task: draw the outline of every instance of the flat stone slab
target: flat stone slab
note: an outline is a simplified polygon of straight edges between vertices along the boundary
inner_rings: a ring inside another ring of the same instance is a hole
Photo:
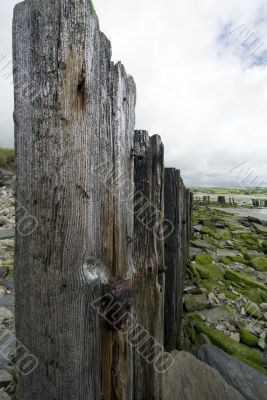
[[[179,352],[176,350],[171,353],[174,359],[174,362],[171,368],[163,374],[163,400],[246,400],[237,390],[227,384],[217,371],[199,360],[191,354],[186,352]]]
[[[217,256],[222,257],[233,257],[237,255],[238,253],[239,255],[238,251],[225,249],[218,249],[216,252]]]
[[[233,358],[217,347],[211,344],[205,344],[199,349],[198,357],[212,367],[216,369],[228,384],[233,387],[243,395],[246,400],[267,400],[267,377],[245,364]]]
[[[207,242],[203,240],[195,240],[190,242],[193,247],[208,249],[212,249],[213,247],[212,245]]]
[[[233,313],[230,312],[232,311],[229,311],[224,307],[219,306],[211,309],[205,309],[199,312],[199,314],[200,314],[211,322],[215,324],[216,323],[220,321],[218,320],[224,319],[222,320],[228,321],[233,317]]]
[[[9,294],[2,297],[0,297],[0,307],[4,307],[11,311],[14,315],[15,303],[15,299],[13,294]]]
[[[257,231],[257,232],[262,234],[267,235],[267,227],[262,225],[256,224],[258,223],[253,223],[252,225],[254,226]]]
[[[16,237],[15,236],[15,229],[11,228],[7,229],[1,229],[0,227],[0,240],[12,238]]]
[[[195,256],[193,255],[201,254],[203,252],[200,248],[190,247],[189,250],[190,257]]]

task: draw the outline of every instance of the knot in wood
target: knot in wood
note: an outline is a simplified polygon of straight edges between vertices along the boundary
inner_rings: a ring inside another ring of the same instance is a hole
[[[131,280],[122,280],[109,284],[104,287],[104,294],[109,295],[107,302],[103,305],[106,307],[105,312],[105,318],[107,322],[109,329],[114,330],[121,330],[127,322],[128,316],[130,311],[133,304],[133,289]]]
[[[166,273],[166,268],[167,270],[166,266],[159,266],[158,269],[158,274],[162,274]]]

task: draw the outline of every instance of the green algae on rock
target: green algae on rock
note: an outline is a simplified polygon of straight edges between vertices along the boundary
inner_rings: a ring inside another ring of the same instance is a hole
[[[212,343],[220,348],[230,355],[236,358],[253,367],[266,375],[267,375],[267,371],[263,367],[263,358],[262,354],[251,348],[241,343],[238,343],[222,333],[217,331],[217,330],[206,326],[198,322],[194,322],[193,325],[197,335],[203,333],[210,339]]]
[[[262,314],[260,310],[258,305],[254,303],[249,301],[245,306],[245,310],[247,314],[248,315],[256,319],[258,319],[262,318]]]
[[[258,271],[263,272],[267,272],[267,257],[257,257],[250,260],[249,265]]]
[[[225,272],[225,278],[228,280],[238,283],[243,283],[248,286],[253,287],[255,287],[267,292],[267,286],[250,278],[249,277],[238,272],[230,269],[227,269]]]
[[[241,328],[239,334],[240,332],[240,341],[244,344],[250,347],[256,347],[259,339],[254,335],[244,328]]]

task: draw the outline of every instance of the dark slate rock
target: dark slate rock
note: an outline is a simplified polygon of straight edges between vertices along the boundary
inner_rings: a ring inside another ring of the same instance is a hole
[[[189,253],[190,257],[195,256],[193,255],[201,254],[203,252],[200,248],[190,247],[189,249]]]
[[[198,356],[200,360],[205,362],[212,367],[216,369],[229,385],[233,387],[237,390],[248,400],[267,400],[267,377],[245,364],[233,358],[217,347],[211,344],[206,344],[201,347],[198,353]]]
[[[192,228],[197,232],[200,232],[201,234],[202,229],[202,225],[198,224],[200,225],[196,225]]]
[[[258,224],[260,224],[263,222],[257,218],[250,216],[248,216],[247,220],[250,222]]]

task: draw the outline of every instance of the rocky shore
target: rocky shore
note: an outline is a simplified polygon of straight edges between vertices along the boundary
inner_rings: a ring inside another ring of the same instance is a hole
[[[214,396],[219,399],[231,399],[265,400],[267,391],[267,358],[266,343],[267,319],[267,224],[254,218],[245,218],[209,207],[194,206],[194,225],[190,251],[190,258],[184,290],[184,316],[181,343],[182,352],[173,351],[174,366],[164,377],[164,398],[175,399],[178,393],[181,400],[197,399],[213,400]],[[14,364],[15,349],[14,302],[14,284],[13,280],[15,216],[14,177],[7,173],[0,183],[0,367],[0,400],[15,399],[17,373]]]
[[[14,174],[5,171],[1,171],[0,178],[0,400],[7,400],[13,398],[15,391],[17,375],[14,363],[15,349],[16,341],[15,337],[14,314],[14,284],[13,279],[14,257],[15,214],[14,181]]]
[[[183,333],[180,347],[194,354],[214,368],[221,374],[228,384],[235,387],[245,398],[254,400],[267,398],[267,348],[266,344],[267,320],[267,223],[254,218],[235,215],[210,207],[194,206],[194,220],[193,237],[191,242],[190,259],[184,292],[184,310]],[[251,386],[245,390],[242,381],[251,382]],[[252,386],[259,381],[258,390],[251,391]],[[229,364],[232,368],[229,376]],[[230,379],[231,373],[234,378]]]

